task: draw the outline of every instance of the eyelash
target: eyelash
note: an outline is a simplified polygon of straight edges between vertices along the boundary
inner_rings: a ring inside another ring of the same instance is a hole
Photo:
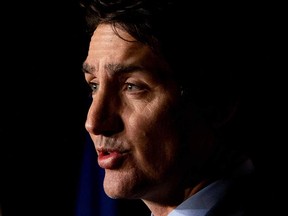
[[[99,85],[96,83],[91,82],[89,83],[88,84],[92,93],[97,91]]]
[[[134,90],[130,88],[134,88],[136,92],[137,91],[140,91],[144,89],[143,86],[134,84],[132,83],[125,83],[125,89],[128,91],[132,91]]]
[[[141,91],[145,90],[145,86],[131,83],[125,83],[124,87],[123,89],[127,91]],[[95,93],[97,90],[99,86],[99,84],[92,82],[91,82],[88,84],[92,93]],[[131,89],[132,88],[134,89]]]

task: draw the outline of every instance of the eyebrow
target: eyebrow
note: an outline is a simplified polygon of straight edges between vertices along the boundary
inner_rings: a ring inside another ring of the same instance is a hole
[[[104,66],[105,69],[109,75],[114,75],[122,73],[130,73],[134,71],[144,71],[144,68],[140,66],[136,65],[127,65],[119,64],[109,63]],[[97,70],[94,66],[89,65],[88,63],[84,63],[82,67],[82,69],[83,73],[87,73],[92,74]]]
[[[87,63],[83,63],[82,68],[82,72],[85,73],[90,73],[91,74],[96,71],[96,68],[92,66]]]

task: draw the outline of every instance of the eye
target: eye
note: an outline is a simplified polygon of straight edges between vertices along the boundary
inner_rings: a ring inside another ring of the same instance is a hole
[[[126,83],[126,90],[129,91],[137,91],[141,90],[141,87],[131,83]]]
[[[129,92],[137,92],[142,91],[146,88],[142,85],[130,83],[125,83],[125,88],[123,89]]]
[[[99,84],[91,82],[88,84],[92,92],[93,93],[97,91],[99,86]]]

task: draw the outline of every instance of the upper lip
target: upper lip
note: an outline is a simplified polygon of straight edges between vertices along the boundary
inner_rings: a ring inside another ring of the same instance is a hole
[[[115,152],[124,153],[128,152],[128,150],[117,148],[111,148],[100,147],[96,148],[97,153],[100,154],[108,154],[112,152]]]
[[[126,142],[123,142],[122,140],[115,138],[109,138],[101,136],[99,140],[95,143],[96,150],[98,154],[108,154],[112,152],[116,152],[123,153],[128,152],[127,148],[124,147],[124,146]]]

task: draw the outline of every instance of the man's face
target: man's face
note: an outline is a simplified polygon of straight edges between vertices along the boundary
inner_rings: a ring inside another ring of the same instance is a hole
[[[177,161],[179,149],[178,125],[176,121],[180,95],[176,84],[163,59],[157,56],[146,46],[135,41],[129,34],[117,29],[122,39],[114,33],[110,25],[102,24],[95,31],[91,39],[88,54],[83,66],[85,77],[92,90],[92,102],[87,116],[86,127],[94,143],[98,156],[98,165],[105,169],[104,188],[108,196],[115,198],[150,198],[164,192],[175,183],[173,179],[181,168]],[[157,192],[153,189],[157,187]]]

